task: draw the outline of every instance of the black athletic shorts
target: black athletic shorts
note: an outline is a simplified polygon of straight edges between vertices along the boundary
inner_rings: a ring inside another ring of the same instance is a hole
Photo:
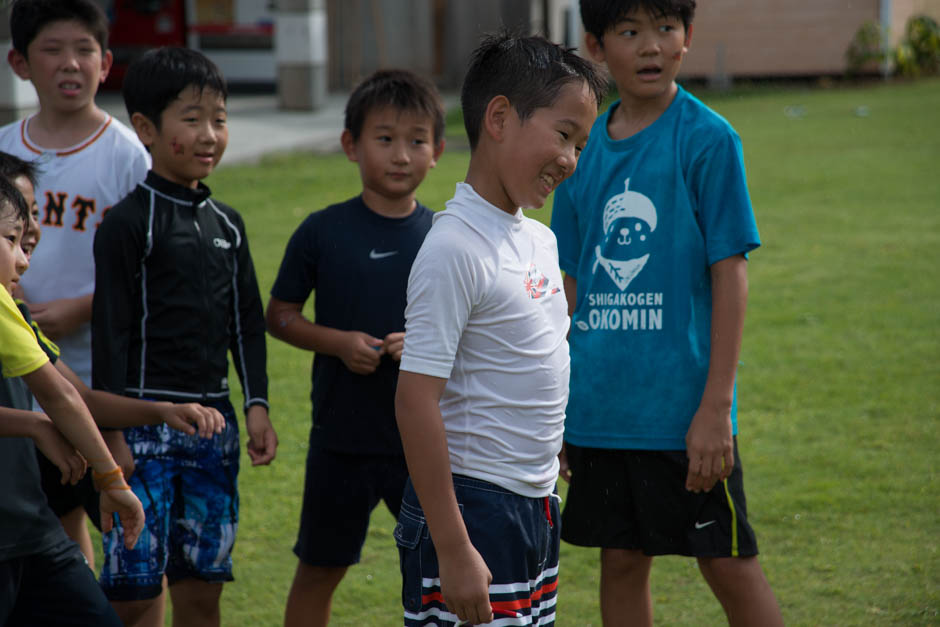
[[[622,450],[585,448],[566,443],[566,452],[572,475],[562,518],[562,539],[574,545],[639,550],[648,555],[681,555],[699,557],[721,557],[752,556],[758,553],[756,537],[747,520],[742,468],[735,438],[734,447],[735,464],[731,476],[706,493],[693,493],[684,488],[689,465],[685,451]]]
[[[0,624],[11,627],[120,627],[121,623],[101,589],[78,546],[71,540],[66,539],[42,552],[0,562]]]
[[[83,508],[97,529],[100,530],[99,494],[93,487],[91,468],[89,468],[84,477],[75,485],[61,483],[61,471],[37,449],[37,459],[40,471],[42,488],[47,497],[50,507],[57,517],[61,517],[79,507]]]
[[[345,567],[359,562],[362,548],[366,538],[371,512],[383,499],[394,518],[398,518],[405,485],[408,475],[404,457],[399,455],[360,455],[341,453],[324,449],[314,445],[308,451],[300,527],[294,552],[303,563],[313,566],[330,567]]]

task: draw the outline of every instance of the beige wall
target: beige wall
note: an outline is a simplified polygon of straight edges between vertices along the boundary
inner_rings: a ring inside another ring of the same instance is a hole
[[[879,15],[879,0],[717,0],[707,0],[698,3],[690,52],[683,65],[683,76],[714,76],[723,73],[735,76],[805,75],[841,73],[845,69],[844,53],[857,28],[867,20],[877,20]]]
[[[745,76],[779,76],[841,74],[845,71],[845,52],[857,29],[866,21],[880,20],[881,0],[699,0],[696,14],[692,45],[683,67],[682,75],[686,77]],[[924,13],[940,21],[940,0],[892,0],[891,31],[892,43],[896,45],[910,16]]]

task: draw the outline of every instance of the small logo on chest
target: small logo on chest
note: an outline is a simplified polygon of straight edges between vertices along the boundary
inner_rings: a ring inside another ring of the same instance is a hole
[[[550,295],[555,294],[561,291],[559,287],[549,287],[550,280],[535,267],[534,263],[530,263],[524,282],[524,286],[530,299],[538,299],[543,297],[547,294]]]
[[[213,243],[215,247],[220,248],[227,250],[231,248],[231,243],[223,238],[217,237],[213,239]]]

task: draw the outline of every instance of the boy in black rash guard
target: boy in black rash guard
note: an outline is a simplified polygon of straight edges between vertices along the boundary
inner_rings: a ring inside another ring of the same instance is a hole
[[[217,165],[227,144],[226,85],[217,67],[200,53],[180,48],[164,48],[146,52],[130,66],[123,87],[125,102],[137,135],[152,154],[153,168],[135,190],[107,213],[97,232],[94,247],[96,273],[92,333],[94,386],[111,392],[155,400],[196,401],[216,408],[226,417],[226,430],[209,440],[191,438],[160,425],[125,429],[125,436],[137,466],[130,485],[144,502],[150,523],[134,551],[120,550],[117,533],[105,534],[101,585],[126,625],[163,624],[155,618],[162,599],[162,577],[166,573],[176,624],[220,625],[219,601],[223,582],[232,580],[231,552],[237,531],[239,446],[238,425],[229,398],[228,355],[230,351],[244,392],[247,451],[253,465],[268,464],[275,457],[277,438],[268,416],[266,362],[263,310],[243,222],[237,211],[211,198],[209,189],[201,182]]]
[[[415,200],[415,190],[443,152],[444,113],[434,85],[406,71],[378,71],[357,87],[347,103],[342,145],[349,159],[359,165],[363,188],[360,196],[311,214],[298,228],[288,244],[266,314],[270,334],[297,347],[315,351],[312,394],[313,416],[300,529],[294,550],[299,561],[286,609],[285,625],[327,625],[332,594],[350,565],[358,562],[372,510],[382,499],[397,518],[407,472],[394,415],[394,398],[404,337],[404,315],[407,279],[416,254],[430,228],[432,212]],[[302,307],[315,289],[315,323],[303,317]]]

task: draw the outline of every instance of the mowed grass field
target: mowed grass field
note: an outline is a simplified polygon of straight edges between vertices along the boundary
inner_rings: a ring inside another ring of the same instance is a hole
[[[724,95],[692,90],[733,124],[743,138],[751,195],[764,245],[751,256],[749,305],[739,376],[740,436],[750,517],[759,537],[762,564],[781,604],[788,625],[940,624],[940,485],[938,481],[940,419],[940,80],[830,89],[741,89]],[[272,467],[251,468],[245,455],[241,473],[241,521],[235,552],[235,582],[224,587],[222,624],[234,626],[279,625],[296,562],[292,550],[299,517],[310,416],[309,397],[311,355],[269,338],[269,371],[273,418],[281,443]],[[358,171],[341,155],[294,155],[267,158],[258,165],[221,168],[208,182],[216,194],[243,213],[265,303],[289,235],[307,213],[359,193]],[[334,598],[333,625],[400,626],[399,575],[391,515],[381,506],[375,513],[361,563],[351,568]],[[718,625],[725,619],[692,560],[660,557],[654,564],[652,584],[656,623],[663,625]],[[556,623],[561,626],[598,626],[598,551],[563,545]],[[468,157],[460,126],[450,125],[451,145],[419,191],[420,201],[440,209],[465,173]],[[528,213],[547,224],[551,207]]]

